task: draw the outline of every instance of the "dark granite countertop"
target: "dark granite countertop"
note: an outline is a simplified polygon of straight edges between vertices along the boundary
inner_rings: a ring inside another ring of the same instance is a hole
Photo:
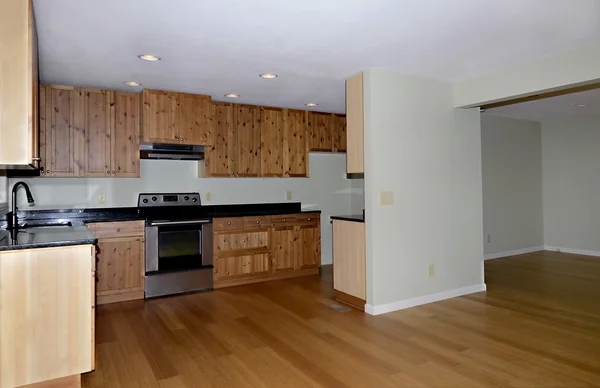
[[[95,244],[97,240],[93,233],[85,226],[72,226],[68,227],[60,226],[53,226],[51,227],[35,227],[23,229],[18,229],[16,232],[4,229],[0,231],[0,251],[53,247],[91,244]]]
[[[69,222],[74,226],[83,226],[88,223],[95,222],[110,222],[144,220],[144,216],[139,214],[137,207],[93,208],[69,209],[38,209],[34,208],[18,211],[19,224],[27,224],[33,227],[37,224],[58,223],[65,223]],[[314,213],[322,213],[316,209],[308,209],[302,210],[300,202],[285,202],[280,203],[240,204],[216,205],[204,205],[200,206],[195,216],[205,218],[234,217],[301,213],[307,212]],[[0,228],[6,227],[6,217],[0,217]]]
[[[340,220],[358,222],[364,222],[364,216],[361,214],[357,215],[351,215],[333,216],[329,217],[333,220]]]

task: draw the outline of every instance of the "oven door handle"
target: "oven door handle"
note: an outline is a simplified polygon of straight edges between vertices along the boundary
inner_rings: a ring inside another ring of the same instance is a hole
[[[159,226],[178,225],[186,225],[201,224],[205,224],[212,223],[212,220],[187,220],[185,221],[160,221],[150,222],[150,226]]]

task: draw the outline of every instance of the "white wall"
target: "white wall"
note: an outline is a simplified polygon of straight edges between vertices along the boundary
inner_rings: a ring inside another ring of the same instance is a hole
[[[439,296],[483,289],[482,193],[480,121],[478,109],[467,110],[453,109],[452,84],[408,76],[384,70],[370,70],[365,73],[365,203],[368,220],[366,224],[367,260],[367,309],[374,314],[430,301]],[[380,191],[393,191],[394,205],[380,205],[379,198]],[[435,264],[435,276],[428,277],[429,263]]]
[[[18,180],[25,180],[30,186],[38,207],[51,208],[137,206],[137,195],[141,192],[174,192],[199,191],[204,199],[207,192],[211,193],[211,201],[203,201],[207,204],[261,203],[268,202],[286,202],[286,191],[292,191],[292,201],[301,201],[304,209],[318,209],[322,211],[321,223],[322,227],[322,264],[330,264],[332,259],[331,248],[331,226],[328,216],[349,214],[351,209],[351,196],[350,183],[345,174],[345,154],[324,154],[310,153],[310,179],[298,178],[197,178],[197,162],[187,161],[141,160],[141,178],[72,178],[56,179],[46,178],[10,179],[11,186]],[[98,204],[98,194],[104,194],[107,200],[104,204]],[[23,193],[19,195],[19,204],[27,202]]]
[[[542,150],[541,125],[537,122],[513,119],[483,114],[481,118],[481,130],[483,185],[483,203],[484,249],[486,256],[491,257],[498,253],[543,246],[542,165]],[[488,233],[492,242],[486,242]]]
[[[351,193],[351,214],[355,215],[362,214],[363,209],[365,208],[364,193],[364,179],[355,179],[350,179]]]
[[[587,251],[600,255],[600,116],[593,117],[576,117],[560,120],[554,120],[542,123],[543,194],[544,220],[544,242],[548,246]]]

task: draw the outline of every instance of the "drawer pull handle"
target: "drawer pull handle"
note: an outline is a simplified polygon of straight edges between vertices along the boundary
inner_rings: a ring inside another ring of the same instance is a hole
[[[258,220],[255,222],[258,224],[261,222]]]
[[[117,228],[117,232],[120,232],[120,228]]]
[[[283,219],[283,222],[286,222],[286,219]]]
[[[110,175],[110,171],[108,169],[107,171],[107,175]]]
[[[228,225],[231,225],[231,222],[228,222]]]
[[[115,171],[112,171],[112,175],[115,175]]]
[[[308,218],[308,221],[311,221],[311,218]]]
[[[242,242],[246,242],[246,239],[243,239]]]

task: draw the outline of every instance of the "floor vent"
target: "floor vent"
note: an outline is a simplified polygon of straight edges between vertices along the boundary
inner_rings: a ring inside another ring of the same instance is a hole
[[[346,312],[350,310],[349,308],[336,304],[330,304],[327,306],[339,312]]]

